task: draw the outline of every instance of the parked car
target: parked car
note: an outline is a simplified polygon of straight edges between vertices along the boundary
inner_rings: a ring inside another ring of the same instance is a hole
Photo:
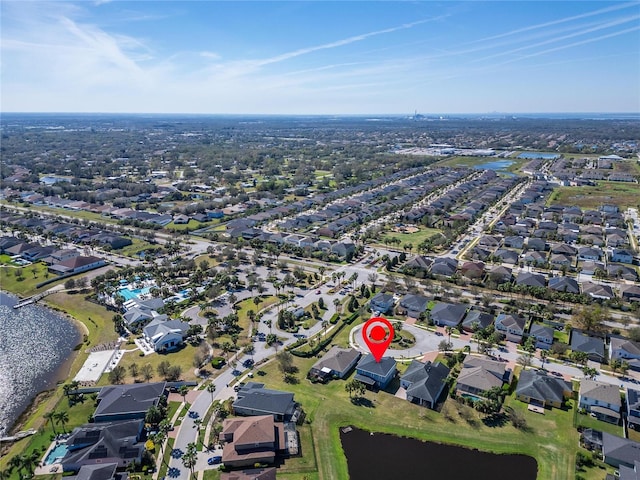
[[[254,365],[254,360],[252,359],[246,359],[242,364],[245,368],[249,368]]]
[[[213,465],[220,464],[222,461],[222,457],[220,456],[213,456],[208,459],[207,462],[209,465]]]

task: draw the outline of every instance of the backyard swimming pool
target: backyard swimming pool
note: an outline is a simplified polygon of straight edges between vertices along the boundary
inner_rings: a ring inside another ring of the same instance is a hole
[[[66,444],[60,443],[53,448],[47,455],[44,461],[44,465],[50,465],[58,462],[67,454],[68,448]]]

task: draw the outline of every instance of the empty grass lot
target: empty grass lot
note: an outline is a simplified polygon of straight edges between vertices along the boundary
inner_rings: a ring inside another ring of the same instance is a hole
[[[597,209],[600,205],[607,204],[613,204],[618,206],[620,210],[630,207],[640,208],[640,185],[634,183],[616,182],[598,182],[597,186],[559,187],[555,189],[547,201],[547,205],[553,205],[557,204],[564,205],[577,206],[583,209]]]

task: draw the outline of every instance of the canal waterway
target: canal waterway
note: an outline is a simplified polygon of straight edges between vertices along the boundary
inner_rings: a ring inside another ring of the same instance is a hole
[[[417,478],[424,479],[460,479],[471,478],[475,480],[535,480],[537,475],[537,463],[534,458],[523,455],[500,455],[454,446],[422,441],[388,434],[374,433],[353,428],[347,433],[341,432],[340,437],[347,461],[350,480],[391,480]]]
[[[41,305],[31,305],[18,309],[12,307],[18,301],[17,297],[0,292],[0,437],[8,434],[9,430],[37,394],[52,387],[67,374],[64,368],[74,349],[81,341],[81,334],[72,320]]]

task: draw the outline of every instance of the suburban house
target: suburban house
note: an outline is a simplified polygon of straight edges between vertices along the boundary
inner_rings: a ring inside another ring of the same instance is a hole
[[[398,306],[396,310],[398,314],[405,314],[409,317],[415,318],[419,318],[422,313],[426,311],[429,300],[428,298],[421,295],[407,294],[400,300]]]
[[[553,342],[554,336],[554,330],[552,327],[536,323],[533,323],[530,328],[529,337],[535,338],[536,344],[535,343],[536,348],[544,349],[546,350],[550,348]]]
[[[442,302],[438,302],[431,308],[430,317],[435,325],[442,326],[456,327],[461,322],[465,315],[467,310],[467,304],[453,304]]]
[[[74,256],[53,264],[47,268],[52,272],[61,275],[67,275],[79,273],[101,267],[106,264],[105,260],[92,256]]]
[[[511,282],[513,275],[511,269],[503,266],[502,265],[498,265],[489,270],[488,275],[489,279],[497,283],[498,284]]]
[[[434,409],[446,385],[446,380],[451,370],[441,363],[421,362],[414,359],[400,379],[400,386],[406,390],[407,400],[429,408]]]
[[[582,282],[582,293],[590,296],[595,299],[601,299],[605,300],[610,299],[614,297],[613,289],[608,285],[603,285],[590,282]]]
[[[633,254],[630,250],[624,249],[614,248],[610,255],[610,259],[612,262],[616,262],[629,264],[633,264]]]
[[[272,415],[261,415],[247,418],[228,418],[223,421],[223,429],[219,437],[223,443],[222,461],[226,467],[240,467],[253,466],[257,464],[273,464],[278,451],[285,448],[287,444],[286,436],[287,436],[283,423],[275,421]]]
[[[494,322],[494,316],[488,313],[483,312],[474,308],[471,308],[462,322],[462,327],[464,331],[470,332],[474,332],[479,329],[482,329],[486,328]]]
[[[458,267],[458,263],[456,259],[447,257],[437,257],[431,266],[431,274],[436,275],[440,275],[449,277],[456,273]]]
[[[626,338],[611,336],[610,339],[610,356],[611,360],[617,359],[622,360],[640,359],[640,343]]]
[[[372,312],[379,312],[380,314],[384,314],[390,311],[393,307],[395,303],[395,300],[393,295],[389,293],[380,292],[370,299],[370,308]]]
[[[579,408],[595,415],[597,419],[616,424],[620,421],[621,401],[619,386],[587,379],[581,381],[579,393]]]
[[[640,390],[633,389],[631,388],[627,388],[626,392],[626,396],[627,423],[630,428],[636,430],[640,430]]]
[[[510,383],[511,375],[511,370],[507,369],[505,363],[488,359],[483,357],[468,355],[463,362],[462,367],[456,383],[456,394],[460,396],[469,396],[472,398],[481,398],[485,395],[487,391],[495,387],[500,388],[506,383]]]
[[[518,263],[519,257],[518,253],[512,250],[501,248],[493,252],[493,257],[503,263],[506,263],[514,265]]]
[[[580,287],[578,283],[574,278],[565,276],[559,276],[557,277],[553,277],[549,279],[548,287],[553,290],[563,292],[575,294],[580,294]]]
[[[149,324],[144,327],[143,331],[145,340],[153,347],[155,352],[168,352],[176,349],[183,344],[184,338],[189,328],[189,324],[180,320],[165,320],[166,316],[162,315],[154,318]]]
[[[630,301],[635,301],[640,302],[640,286],[634,285],[622,285],[620,288],[620,293],[623,300]]]
[[[255,382],[248,382],[245,386],[240,389],[237,394],[237,398],[233,405],[234,414],[242,416],[250,416],[271,415],[277,421],[290,421],[295,422],[300,414],[299,406],[294,400],[294,393],[269,389],[264,388],[264,384]]]
[[[325,355],[312,366],[309,372],[309,377],[325,381],[332,378],[343,378],[354,368],[362,354],[353,348],[341,348],[337,346],[333,346]]]
[[[544,288],[546,285],[546,281],[543,275],[524,271],[520,272],[516,278],[516,285],[533,287]]]
[[[627,467],[633,469],[636,462],[640,462],[640,443],[602,431],[602,449],[603,461],[609,465],[621,468],[620,474],[622,474],[622,467]]]
[[[602,257],[602,250],[596,247],[583,247],[578,250],[578,260],[586,260],[599,261]]]
[[[110,422],[119,420],[140,419],[144,419],[147,411],[151,406],[158,406],[161,398],[167,396],[166,382],[157,382],[153,383],[146,383],[122,385],[114,385],[102,387],[97,397],[98,404],[93,415],[94,422]]]
[[[602,363],[605,358],[605,351],[604,340],[599,337],[590,337],[577,330],[573,329],[571,335],[570,348],[574,351],[580,351],[586,353],[589,359],[596,362]]]
[[[382,357],[380,362],[377,362],[372,354],[368,354],[360,359],[356,367],[356,374],[354,379],[363,383],[368,387],[374,389],[382,389],[386,388],[396,375],[396,361],[391,357]]]
[[[84,467],[116,464],[116,468],[122,468],[134,462],[139,464],[145,451],[145,445],[141,440],[144,423],[144,419],[131,419],[120,421],[97,423],[89,423],[76,428],[72,431],[66,443],[68,450],[60,462],[64,472],[77,471]]]
[[[524,332],[526,321],[523,317],[513,314],[500,313],[496,318],[495,325],[496,330],[504,334],[507,340],[516,343],[520,343],[524,334]]]
[[[125,471],[117,471],[118,463],[112,462],[114,463],[104,463],[92,465],[82,465],[75,475],[64,475],[67,480],[129,480],[129,473]]]
[[[521,401],[536,406],[545,408],[550,407],[561,408],[564,401],[572,395],[572,387],[571,383],[566,381],[561,378],[547,374],[545,371],[529,369],[521,371],[516,390],[516,398]]]

